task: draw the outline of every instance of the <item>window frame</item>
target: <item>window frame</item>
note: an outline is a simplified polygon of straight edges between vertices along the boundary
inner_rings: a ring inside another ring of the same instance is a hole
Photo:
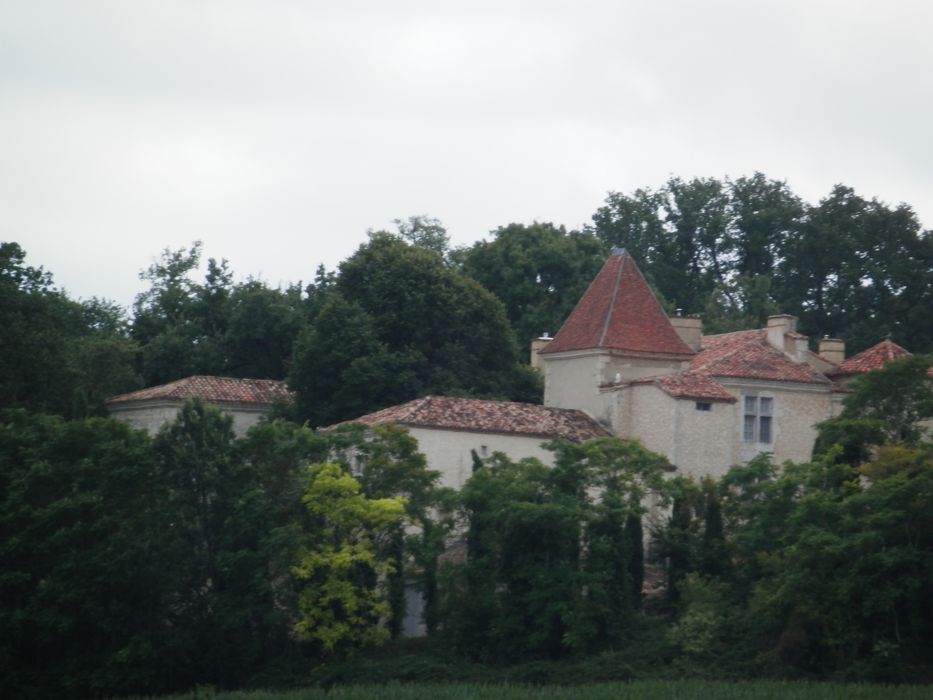
[[[775,415],[774,408],[775,401],[773,395],[765,393],[749,393],[743,394],[742,433],[742,441],[746,444],[767,445],[774,445],[774,419]]]

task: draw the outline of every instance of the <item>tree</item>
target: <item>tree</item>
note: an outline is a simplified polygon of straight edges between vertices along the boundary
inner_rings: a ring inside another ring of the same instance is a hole
[[[928,231],[922,231],[914,212],[904,204],[893,209],[876,200],[865,200],[848,187],[839,184],[815,207],[810,207],[798,235],[788,238],[778,268],[774,286],[775,299],[784,310],[801,316],[801,330],[813,334],[845,338],[851,350],[858,351],[873,345],[887,334],[918,351],[928,350],[930,342],[928,324],[915,325],[911,320],[918,319],[930,303],[930,283],[933,272],[933,239]]]
[[[735,179],[696,178],[686,181],[673,176],[659,190],[639,189],[629,195],[611,191],[593,217],[592,232],[606,244],[626,246],[670,312],[677,308],[689,313],[704,313],[707,331],[722,332],[762,326],[772,312],[793,313],[801,318],[800,330],[813,336],[829,335],[846,339],[853,351],[863,350],[890,332],[896,340],[918,351],[928,351],[933,343],[929,324],[921,321],[933,300],[933,235],[922,229],[913,210],[907,205],[890,206],[858,196],[851,188],[839,184],[814,207],[803,202],[783,183],[757,173]]]
[[[447,576],[444,629],[456,647],[474,655],[502,657],[559,657],[622,641],[630,632],[641,598],[642,557],[640,532],[645,500],[653,493],[665,502],[664,458],[647,451],[636,443],[604,438],[579,445],[553,441],[548,447],[556,452],[553,469],[531,459],[514,462],[498,452],[482,463],[460,493],[467,530],[468,561]]]
[[[291,360],[292,349],[298,336],[307,324],[301,291],[296,284],[283,290],[270,288],[258,279],[233,286],[228,303],[222,341],[225,359],[224,372],[232,376],[259,378],[284,379]]]
[[[282,633],[288,630],[287,614],[274,608],[275,601],[281,598],[275,573],[279,567],[277,560],[276,503],[265,492],[256,466],[242,458],[234,439],[231,418],[195,400],[184,403],[175,422],[165,425],[153,441],[160,475],[168,491],[159,503],[168,520],[168,551],[163,562],[167,569],[170,602],[162,623],[171,629],[180,657],[174,660],[177,684],[206,683],[237,686],[268,662],[269,649],[283,650],[286,646]]]
[[[171,690],[172,640],[163,617],[164,522],[162,515],[164,493],[147,435],[113,419],[92,418],[70,421],[20,410],[4,412],[0,418],[0,581],[0,654],[5,670],[0,679],[0,691],[7,697],[109,696],[115,694],[165,692]]]
[[[140,279],[150,282],[150,289],[137,295],[134,304],[133,337],[142,347],[141,371],[147,387],[198,373],[214,373],[196,355],[196,348],[205,339],[196,315],[198,286],[191,278],[191,273],[197,270],[200,260],[202,244],[196,240],[189,249],[164,250],[160,258],[140,274]]]
[[[472,247],[458,251],[457,259],[461,271],[477,281],[499,298],[505,306],[509,321],[520,343],[525,343],[545,332],[556,333],[603,264],[608,248],[591,234],[566,230],[551,223],[536,223],[530,225],[512,224],[492,231],[493,240],[476,242]]]
[[[283,379],[297,337],[306,324],[306,303],[298,284],[284,289],[272,289],[260,280],[252,279],[236,284],[225,260],[209,259],[203,283],[192,277],[200,265],[201,243],[196,241],[189,249],[165,250],[159,259],[139,276],[151,283],[150,289],[138,295],[135,302],[132,334],[142,348],[141,370],[147,385],[162,383],[194,374]]]
[[[125,335],[125,323],[121,311],[110,302],[94,299],[81,303],[72,300],[63,292],[54,288],[51,273],[25,265],[25,252],[15,243],[1,243],[0,248],[0,407],[18,407],[76,417],[105,413],[103,401],[111,395],[138,388],[139,379],[133,369],[137,348]]]
[[[500,303],[477,283],[446,267],[433,252],[408,245],[394,236],[376,235],[340,266],[340,272],[310,327],[297,341],[289,384],[296,392],[298,417],[317,425],[345,419],[431,393],[467,395],[530,400],[539,396],[540,386],[530,369],[519,367],[516,344]]]
[[[380,338],[373,317],[358,304],[347,300],[340,294],[332,294],[324,304],[314,322],[299,335],[294,348],[294,361],[288,377],[289,386],[295,391],[295,411],[298,417],[315,426],[326,425],[341,420],[360,416],[370,411],[413,397],[419,385],[419,363],[414,355],[404,349],[393,351]]]
[[[845,398],[844,409],[840,415],[820,424],[818,437],[814,447],[814,456],[834,456],[835,461],[857,466],[869,460],[874,446],[890,443],[902,443],[915,447],[925,436],[925,422],[933,417],[933,378],[930,374],[933,356],[915,355],[891,362],[882,368],[857,377],[851,384],[852,393]]]
[[[446,229],[439,219],[424,215],[410,216],[406,219],[394,219],[393,223],[397,226],[397,233],[382,230],[378,231],[369,231],[370,238],[383,235],[396,236],[406,241],[413,246],[432,251],[445,260],[448,258],[450,240]]]
[[[437,560],[443,550],[445,537],[453,524],[438,514],[438,509],[447,510],[446,504],[452,497],[452,492],[439,486],[440,473],[428,468],[424,455],[419,452],[417,442],[405,429],[390,425],[369,427],[358,424],[348,424],[327,432],[325,436],[328,458],[356,477],[366,498],[400,498],[405,504],[405,528],[400,524],[391,534],[388,551],[377,554],[389,560],[393,570],[387,577],[391,610],[388,625],[392,638],[400,635],[406,614],[405,591],[408,580],[414,579],[413,570],[419,570],[418,582],[425,601],[425,622],[430,634],[436,626]]]
[[[391,612],[379,585],[380,578],[391,572],[392,566],[388,561],[378,558],[376,553],[390,533],[403,519],[405,503],[400,499],[368,499],[361,492],[360,484],[337,464],[320,463],[311,466],[308,487],[302,499],[317,525],[310,541],[300,554],[293,573],[302,582],[298,602],[300,615],[294,628],[299,638],[316,643],[325,655],[348,653],[357,648],[383,643],[390,633],[379,622]]]

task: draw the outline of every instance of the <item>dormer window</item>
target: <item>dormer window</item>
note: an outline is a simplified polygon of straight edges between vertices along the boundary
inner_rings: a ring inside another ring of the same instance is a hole
[[[743,440],[747,443],[772,444],[773,401],[773,397],[745,395],[744,400]]]

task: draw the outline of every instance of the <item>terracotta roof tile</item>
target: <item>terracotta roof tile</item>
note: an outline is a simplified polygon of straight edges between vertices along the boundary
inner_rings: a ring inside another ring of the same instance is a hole
[[[576,409],[565,409],[522,403],[435,396],[428,396],[357,418],[346,423],[362,423],[368,425],[392,423],[409,426],[467,431],[525,435],[546,438],[562,438],[576,442],[610,436],[609,431],[584,412]]]
[[[632,384],[655,384],[666,393],[674,397],[710,401],[736,402],[736,398],[717,382],[709,377],[690,371],[671,374],[646,377],[633,381]]]
[[[768,344],[766,329],[757,329],[702,337],[701,350],[690,362],[689,371],[711,377],[724,377],[825,384],[830,383],[827,378],[808,364],[795,362],[786,355]]]
[[[112,397],[107,401],[108,405],[130,402],[153,400],[182,400],[190,398],[198,398],[211,403],[230,403],[264,405],[271,405],[277,402],[290,400],[291,395],[283,381],[260,379],[248,379],[200,375],[196,375],[164,384]]]
[[[624,251],[614,251],[554,338],[541,352],[546,353],[598,348],[603,348],[650,353],[660,353],[688,357],[694,354],[674,329],[632,258]]]
[[[886,339],[868,349],[849,358],[840,363],[836,368],[826,374],[833,376],[838,376],[858,374],[882,368],[888,362],[910,356],[912,353],[890,340]]]

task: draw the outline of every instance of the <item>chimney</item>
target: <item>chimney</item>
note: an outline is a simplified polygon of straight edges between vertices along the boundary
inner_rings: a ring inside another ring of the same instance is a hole
[[[531,341],[530,350],[530,363],[533,368],[539,371],[543,371],[544,363],[538,353],[553,340],[546,331],[542,336]]]
[[[845,358],[845,342],[844,340],[825,337],[819,340],[819,348],[818,352],[819,356],[828,361],[837,364],[842,362]]]
[[[699,351],[702,332],[702,319],[699,315],[683,316],[678,315],[669,319],[672,326],[682,340],[695,352]]]
[[[785,342],[785,334],[789,333],[796,332],[798,318],[794,316],[786,314],[768,316],[767,327],[767,340],[770,345],[781,352],[789,352],[795,354],[796,349],[796,343],[792,343],[789,348]]]

